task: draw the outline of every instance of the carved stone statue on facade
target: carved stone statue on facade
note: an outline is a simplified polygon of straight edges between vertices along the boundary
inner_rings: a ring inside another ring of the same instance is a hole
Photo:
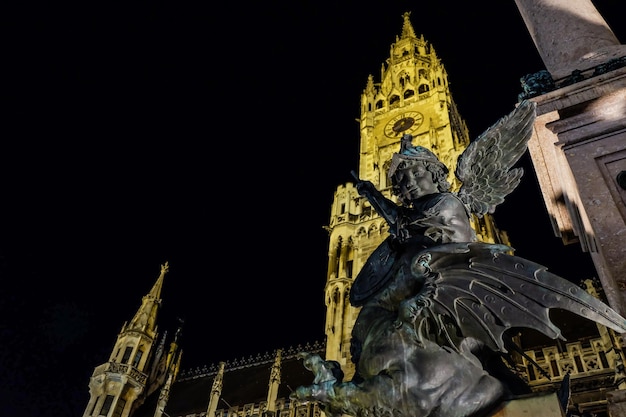
[[[459,157],[455,174],[463,185],[458,192],[450,192],[447,179],[448,169],[429,149],[411,144],[412,135],[403,135],[400,152],[393,155],[388,174],[400,205],[383,196],[370,181],[357,180],[356,188],[388,223],[390,235],[372,254],[354,281],[350,294],[350,304],[361,308],[352,332],[351,353],[357,371],[351,381],[316,377],[312,385],[297,388],[291,398],[300,401],[319,401],[327,414],[334,416],[345,414],[356,416],[401,415],[415,417],[474,417],[490,412],[506,395],[521,393],[526,388],[506,364],[507,353],[514,347],[512,337],[522,328],[534,329],[554,339],[563,338],[559,329],[549,318],[549,309],[560,308],[626,333],[626,319],[576,285],[547,271],[546,267],[513,255],[510,246],[478,242],[470,223],[470,215],[491,213],[519,183],[523,169],[513,167],[526,150],[535,117],[535,103],[523,100],[514,110],[480,135]],[[317,363],[317,367],[306,366],[315,373],[315,369],[337,372],[335,363],[320,367],[323,359],[306,356],[307,363]]]

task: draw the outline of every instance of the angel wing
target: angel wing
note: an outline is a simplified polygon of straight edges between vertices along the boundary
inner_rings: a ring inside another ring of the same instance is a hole
[[[511,248],[504,245],[474,242],[444,245],[426,250],[431,258],[429,268],[434,279],[431,283],[432,293],[415,322],[418,334],[434,336],[439,340],[446,340],[449,346],[458,348],[458,342],[464,338],[472,337],[480,341],[493,350],[506,353],[508,340],[504,338],[505,332],[512,328],[532,328],[553,339],[562,338],[561,331],[549,318],[550,309],[559,308],[604,325],[620,333],[626,332],[626,320],[611,308],[576,285],[559,276],[547,271],[546,267],[523,258],[508,254]]]
[[[458,193],[462,201],[469,206],[471,211],[479,216],[488,213],[493,213],[497,205],[503,202],[505,197],[515,189],[519,183],[523,174],[523,168],[512,168],[527,149],[527,143],[531,136],[536,112],[536,103],[525,99],[509,114],[503,117],[472,142],[458,158],[455,175],[463,183]]]

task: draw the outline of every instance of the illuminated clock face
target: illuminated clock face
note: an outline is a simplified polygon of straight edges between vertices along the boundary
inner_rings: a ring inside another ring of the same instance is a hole
[[[391,119],[386,125],[384,129],[385,135],[389,137],[396,137],[402,134],[407,133],[412,134],[419,128],[423,121],[423,115],[418,112],[405,112],[398,115]]]

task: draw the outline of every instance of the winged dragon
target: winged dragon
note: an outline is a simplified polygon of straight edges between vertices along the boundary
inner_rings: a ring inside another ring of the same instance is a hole
[[[479,242],[471,226],[471,213],[480,217],[491,212],[519,185],[524,169],[514,166],[527,149],[536,113],[535,102],[524,100],[470,143],[457,160],[455,175],[462,184],[458,192],[450,191],[447,167],[427,148],[412,145],[412,135],[403,135],[399,151],[393,155],[388,173],[399,204],[383,196],[370,181],[356,179],[356,188],[389,224],[389,236],[370,256],[350,289],[350,304],[361,308],[352,332],[351,354],[357,370],[351,381],[344,381],[337,362],[304,355],[305,361],[318,363],[314,384],[295,389],[290,398],[303,402],[319,401],[330,416],[346,414],[355,416],[472,417],[487,414],[508,395],[522,392],[527,388],[503,361],[513,346],[512,329],[532,328],[554,339],[563,339],[561,331],[550,318],[550,309],[563,309],[602,324],[620,333],[626,332],[626,320],[607,305],[571,282],[548,271],[546,267],[512,254],[514,249],[506,245]]]

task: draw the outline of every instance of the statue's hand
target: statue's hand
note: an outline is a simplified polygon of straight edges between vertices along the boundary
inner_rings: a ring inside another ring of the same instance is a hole
[[[356,184],[356,188],[359,194],[362,196],[368,197],[373,195],[376,191],[376,189],[374,185],[371,181],[367,180],[359,180]]]
[[[319,384],[315,384],[308,386],[300,386],[290,394],[290,399],[295,400],[300,402],[317,401],[324,403],[328,402],[334,395],[334,389],[335,381],[329,381]]]

